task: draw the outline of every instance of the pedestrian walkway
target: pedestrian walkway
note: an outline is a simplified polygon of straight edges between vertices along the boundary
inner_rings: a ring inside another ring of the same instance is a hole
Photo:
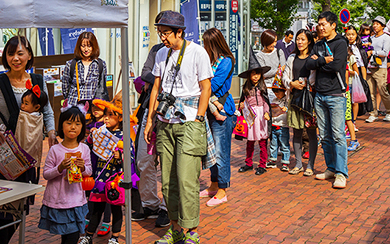
[[[280,171],[280,162],[277,169],[271,169],[262,176],[257,176],[253,172],[237,173],[238,169],[244,165],[246,141],[238,141],[233,139],[232,148],[232,171],[231,186],[228,190],[228,203],[215,207],[206,207],[207,199],[201,199],[201,219],[199,229],[202,243],[362,243],[390,243],[390,123],[381,121],[384,117],[380,117],[380,122],[370,123],[363,123],[367,116],[363,116],[356,122],[359,129],[357,135],[362,147],[357,151],[349,154],[349,171],[350,177],[346,189],[340,190],[332,189],[332,181],[319,181],[311,177],[307,178],[301,174],[293,175]],[[32,206],[30,214],[27,218],[26,235],[26,243],[60,243],[60,236],[55,236],[37,228],[43,192],[36,196],[36,205]],[[148,219],[144,221],[132,222],[132,237],[133,243],[152,243],[163,235],[168,228],[155,228],[155,219]],[[322,172],[326,169],[322,149],[319,148],[315,166],[315,173]],[[201,190],[205,189],[209,183],[209,170],[204,170],[200,176]],[[94,244],[107,243],[109,235],[105,237],[95,237]],[[123,224],[120,242],[125,243],[125,229]],[[255,161],[259,159],[258,148],[254,156]],[[17,233],[10,243],[17,243]],[[44,156],[47,154],[47,142],[44,142],[45,148]],[[290,168],[295,165],[293,155]],[[45,185],[45,181],[41,179],[40,183]],[[303,160],[305,168],[307,160]]]

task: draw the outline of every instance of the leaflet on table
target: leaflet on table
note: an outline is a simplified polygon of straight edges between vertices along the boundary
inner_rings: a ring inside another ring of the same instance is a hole
[[[4,193],[8,191],[12,190],[12,188],[0,187],[0,194],[3,193]]]
[[[244,108],[242,110],[243,115],[248,125],[248,126],[252,126],[257,116],[253,109],[245,99],[244,101]]]
[[[4,134],[0,133],[0,172],[6,179],[10,180],[14,180],[26,171],[32,167],[36,164],[36,160],[23,150],[18,143],[15,138],[11,131],[6,131]]]

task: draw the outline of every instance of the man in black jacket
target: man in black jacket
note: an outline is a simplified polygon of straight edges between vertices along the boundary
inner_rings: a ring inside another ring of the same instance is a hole
[[[347,145],[344,131],[345,125],[346,100],[345,93],[347,85],[345,79],[347,60],[347,40],[335,32],[338,20],[337,15],[328,11],[320,14],[318,18],[318,23],[321,35],[324,39],[316,43],[311,53],[311,57],[306,64],[307,68],[311,70],[316,70],[316,80],[315,85],[316,95],[314,102],[320,135],[326,163],[327,169],[324,173],[316,175],[316,179],[322,180],[336,178],[333,184],[333,188],[345,188],[348,175],[347,162]]]

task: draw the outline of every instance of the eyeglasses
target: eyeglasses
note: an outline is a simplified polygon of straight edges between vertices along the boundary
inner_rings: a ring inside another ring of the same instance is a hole
[[[162,33],[163,32],[157,32],[157,34],[158,34],[160,38],[164,38],[162,37],[167,38],[173,31],[170,32],[166,32]]]

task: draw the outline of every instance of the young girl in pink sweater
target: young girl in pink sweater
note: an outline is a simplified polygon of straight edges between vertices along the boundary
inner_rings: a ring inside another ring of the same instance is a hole
[[[72,160],[80,170],[83,176],[91,176],[92,170],[90,159],[90,149],[85,143],[79,143],[83,140],[85,133],[85,117],[83,113],[88,109],[79,104],[79,107],[64,107],[60,116],[58,130],[59,136],[64,140],[59,144],[52,146],[47,156],[43,170],[43,176],[47,181],[46,189],[43,197],[41,211],[41,216],[38,227],[49,231],[53,234],[57,234],[61,235],[61,243],[77,243],[79,238],[80,234],[85,232],[85,217],[88,212],[87,200],[83,189],[80,182],[69,183],[67,176],[67,171],[71,166]],[[72,159],[68,157],[72,155],[77,155]]]

